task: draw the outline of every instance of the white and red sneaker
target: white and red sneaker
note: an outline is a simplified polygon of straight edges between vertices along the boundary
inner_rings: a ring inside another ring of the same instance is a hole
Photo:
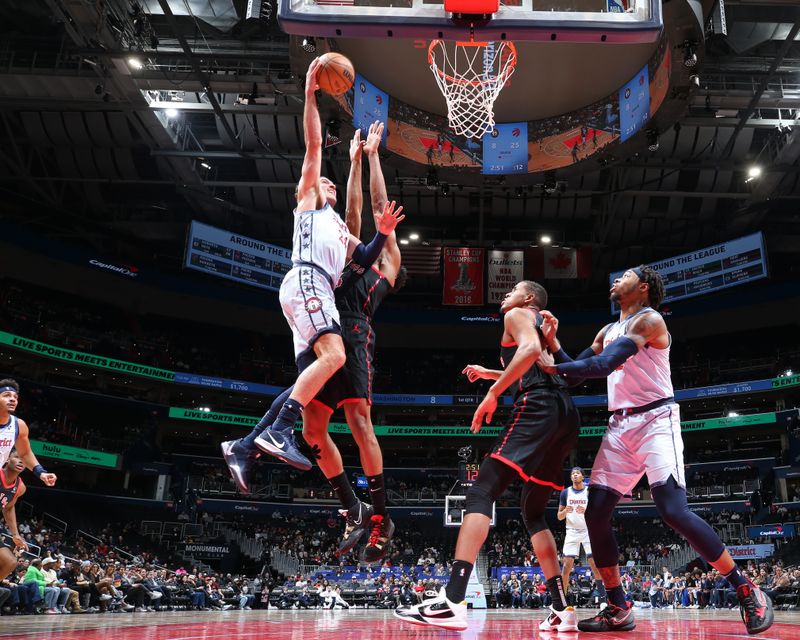
[[[545,620],[540,623],[539,628],[540,631],[578,632],[577,615],[574,607],[568,605],[563,611],[558,611],[551,607],[551,613]]]

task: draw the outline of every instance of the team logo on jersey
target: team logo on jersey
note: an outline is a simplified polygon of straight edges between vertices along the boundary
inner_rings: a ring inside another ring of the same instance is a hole
[[[322,302],[320,298],[316,297],[311,297],[306,300],[305,304],[305,308],[307,312],[312,313],[318,312],[322,310]]]

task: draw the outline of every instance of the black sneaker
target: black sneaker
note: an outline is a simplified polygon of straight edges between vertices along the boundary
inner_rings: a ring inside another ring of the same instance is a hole
[[[244,448],[240,445],[238,440],[222,442],[220,445],[224,459],[232,479],[241,493],[245,494],[249,494],[249,486],[247,477],[252,461],[261,454],[257,451],[251,453],[240,451]]]
[[[291,429],[283,431],[269,429],[265,429],[254,441],[255,445],[263,452],[273,456],[302,471],[306,471],[310,470],[312,466],[311,462],[300,450]]]
[[[589,632],[626,631],[633,630],[636,626],[631,608],[623,609],[610,603],[607,607],[599,612],[595,617],[578,621],[578,631]]]
[[[335,553],[337,557],[349,552],[355,547],[371,526],[371,519],[373,515],[373,510],[372,506],[362,502],[348,510],[343,509],[339,510],[340,515],[346,518],[346,528],[341,542]]]
[[[371,515],[371,525],[370,536],[361,558],[362,561],[371,563],[379,561],[385,554],[389,543],[395,531],[395,526],[389,515],[376,515]]]
[[[766,630],[772,626],[774,619],[773,605],[769,596],[764,593],[761,589],[751,583],[737,587],[737,595],[739,602],[741,616],[745,624],[749,634],[757,634]]]

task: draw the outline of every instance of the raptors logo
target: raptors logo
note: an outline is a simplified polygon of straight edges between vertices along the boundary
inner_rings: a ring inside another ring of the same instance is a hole
[[[305,308],[307,312],[312,313],[318,312],[322,310],[322,301],[317,297],[311,297],[306,300],[305,304]]]

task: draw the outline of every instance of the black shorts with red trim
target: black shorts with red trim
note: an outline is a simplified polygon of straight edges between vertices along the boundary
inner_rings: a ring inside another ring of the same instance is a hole
[[[341,332],[345,348],[346,358],[345,364],[325,385],[314,399],[333,411],[349,401],[365,399],[368,404],[372,404],[372,386],[374,371],[375,336],[370,323],[366,316],[359,314],[341,313]]]
[[[522,479],[551,487],[561,491],[564,487],[564,462],[576,444],[580,426],[580,418],[572,399],[565,390],[550,388],[536,388],[522,393],[518,396],[506,425],[493,446],[490,456],[517,470]]]

